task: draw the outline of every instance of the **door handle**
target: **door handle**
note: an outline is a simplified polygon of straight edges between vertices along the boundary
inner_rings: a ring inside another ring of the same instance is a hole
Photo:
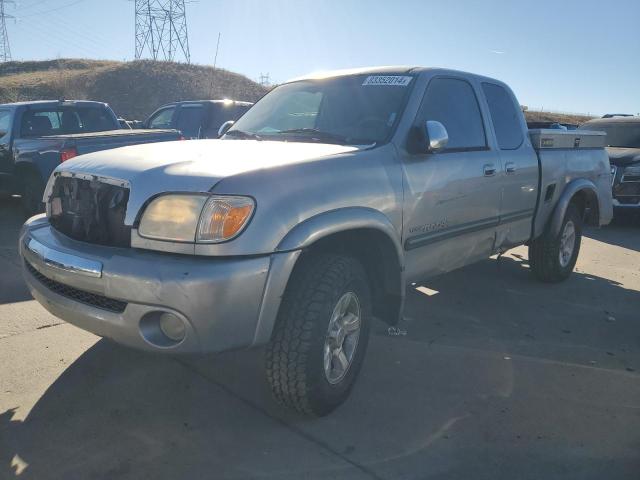
[[[494,176],[496,172],[496,169],[494,164],[487,164],[483,166],[483,170],[484,176]]]
[[[507,162],[505,165],[505,170],[507,174],[510,174],[515,173],[516,169],[515,163],[513,162]]]

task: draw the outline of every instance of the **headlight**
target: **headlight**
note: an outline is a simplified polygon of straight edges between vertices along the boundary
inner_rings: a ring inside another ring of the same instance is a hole
[[[195,234],[202,209],[208,198],[204,195],[163,195],[153,200],[144,211],[139,227],[139,234],[144,237],[163,240],[194,242]]]
[[[179,194],[162,195],[154,200],[145,209],[137,232],[143,237],[168,241],[215,243],[228,240],[238,235],[246,225],[251,217],[255,206],[254,200],[248,197],[222,195],[218,196]]]

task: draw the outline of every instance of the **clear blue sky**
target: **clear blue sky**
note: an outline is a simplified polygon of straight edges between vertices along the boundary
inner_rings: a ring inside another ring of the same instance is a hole
[[[372,65],[407,64],[450,67],[496,77],[510,84],[523,104],[538,108],[599,114],[606,112],[640,112],[640,0],[488,0],[484,1],[374,0],[200,0],[187,5],[192,62],[202,64],[212,64],[218,32],[222,34],[218,65],[257,80],[261,72],[268,73],[276,83],[315,70]],[[134,3],[126,0],[16,0],[16,5],[7,5],[6,10],[18,19],[8,22],[13,59],[43,59],[61,57],[84,57],[121,60],[134,58]]]

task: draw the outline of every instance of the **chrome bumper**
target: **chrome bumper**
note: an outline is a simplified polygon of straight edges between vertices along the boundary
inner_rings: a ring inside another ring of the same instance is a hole
[[[56,232],[43,216],[29,219],[21,232],[19,246],[24,263],[24,277],[33,296],[54,315],[79,327],[122,344],[145,350],[172,353],[193,353],[216,352],[262,344],[269,340],[284,289],[299,253],[295,251],[255,257],[219,258],[169,254],[133,249],[112,248],[78,242]],[[145,334],[145,318],[167,312],[183,320],[186,326],[186,337],[178,343],[169,345],[155,342],[154,337]],[[106,307],[105,301],[113,301],[125,306],[120,311]]]
[[[613,203],[613,207],[617,209],[640,209],[640,203],[632,204],[623,204],[619,202],[616,198],[613,198],[612,203]]]
[[[56,251],[48,247],[31,237],[24,238],[24,248],[25,256],[32,264],[40,262],[53,269],[64,272],[95,278],[102,278],[102,263],[84,258]]]

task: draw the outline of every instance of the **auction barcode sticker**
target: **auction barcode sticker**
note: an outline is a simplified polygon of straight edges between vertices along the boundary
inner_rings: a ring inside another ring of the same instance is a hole
[[[413,78],[410,76],[368,76],[365,80],[362,85],[364,86],[368,85],[379,86],[401,86],[403,87],[408,85]]]

